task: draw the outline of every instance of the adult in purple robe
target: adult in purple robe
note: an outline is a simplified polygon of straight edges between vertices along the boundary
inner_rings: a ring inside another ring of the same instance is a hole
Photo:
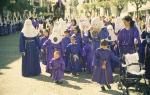
[[[81,52],[79,48],[77,42],[76,44],[75,36],[72,36],[71,39],[71,43],[67,46],[67,50],[66,54],[68,58],[68,67],[66,67],[67,69],[71,71],[73,75],[77,75],[80,71],[81,73],[81,65],[79,56],[81,55]]]
[[[109,84],[113,83],[113,78],[111,66],[112,62],[111,64],[112,60],[118,63],[119,63],[119,59],[116,57],[115,56],[112,51],[107,48],[108,42],[107,44],[107,40],[106,42],[105,40],[101,42],[101,48],[98,48],[95,52],[93,63],[94,63],[94,68],[93,72],[92,81],[99,83],[102,87],[101,86],[102,90],[105,90],[104,84],[105,86],[106,84],[109,89],[111,88]]]
[[[22,54],[22,75],[26,77],[39,75],[41,72],[41,70],[39,62],[39,53],[40,47],[39,42],[38,33],[32,25],[32,21],[28,19],[27,19],[24,24],[24,26],[21,33],[20,34],[20,42],[19,47],[20,51]]]
[[[93,58],[92,45],[88,36],[83,36],[83,41],[84,45],[82,50],[82,54],[84,62],[86,66],[85,66],[88,73],[92,73],[92,62]]]
[[[51,70],[52,78],[56,83],[59,83],[64,77],[65,64],[62,57],[60,56],[60,52],[59,51],[55,51],[54,54],[54,56],[48,64],[48,68]]]
[[[62,47],[62,53],[63,59],[65,63],[65,66],[68,67],[67,64],[68,66],[68,62],[66,52],[67,47],[70,42],[70,38],[69,31],[65,30],[67,31],[64,32],[65,36],[62,40],[62,45],[61,43]],[[65,70],[65,71],[69,71],[67,67]]]
[[[120,31],[118,35],[119,47],[121,54],[121,55],[124,54],[131,53],[135,52],[135,45],[136,45],[140,42],[139,37],[139,33],[138,29],[134,26],[134,22],[130,16],[126,16],[125,18],[124,16],[123,22],[124,20],[125,28],[121,30]]]

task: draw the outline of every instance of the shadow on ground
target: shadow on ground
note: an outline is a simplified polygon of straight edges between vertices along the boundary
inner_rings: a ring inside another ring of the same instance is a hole
[[[40,81],[49,82],[53,82],[50,77],[51,76],[47,76],[42,74],[41,75],[33,77],[29,77]]]
[[[60,86],[71,88],[78,90],[79,90],[83,89],[79,86],[70,84],[66,79],[63,84],[60,84]]]
[[[109,90],[107,91],[102,91],[102,93],[104,93],[114,95],[122,95],[122,93],[118,91],[114,90]]]
[[[6,65],[10,64],[11,64],[11,63],[19,58],[20,58],[19,50],[18,47],[19,37],[19,33],[15,33],[17,34],[13,34],[6,36],[0,36],[0,69],[9,69],[11,68]],[[1,72],[0,74],[1,76]]]
[[[114,83],[120,82],[120,75],[114,75],[113,80],[114,78]]]
[[[66,81],[67,80],[70,80],[82,83],[91,83],[91,81],[87,79],[91,79],[91,75],[89,74],[87,74],[83,73],[85,74],[81,73],[80,75],[75,77],[76,76],[65,76]]]
[[[49,77],[51,76],[47,76],[42,74],[41,75],[34,77],[29,77],[40,81],[41,81],[54,83],[53,80]],[[79,86],[70,84],[67,80],[66,78],[63,82],[63,84],[58,84],[61,86],[71,88],[78,90],[83,89]]]
[[[4,73],[0,72],[0,76],[1,75]]]

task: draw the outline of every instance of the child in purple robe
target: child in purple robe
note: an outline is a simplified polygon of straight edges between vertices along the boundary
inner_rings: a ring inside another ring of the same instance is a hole
[[[75,34],[72,34],[76,36],[76,42],[81,50],[82,46],[82,39],[80,30],[78,26],[75,26],[73,31],[74,33]]]
[[[108,49],[108,42],[105,40],[101,42],[101,48],[98,48],[95,52],[94,59],[94,63],[93,61],[94,65],[94,69],[93,72],[92,81],[99,83],[101,86],[102,91],[105,91],[106,90],[104,86],[106,85],[108,89],[112,89],[111,88],[110,84],[113,83],[113,78],[111,66],[112,63],[111,62],[113,61],[117,63],[119,63],[119,58],[114,55],[112,51]]]
[[[51,75],[53,80],[54,80],[54,82],[59,84],[63,82],[62,81],[64,77],[65,64],[61,56],[59,51],[55,51],[54,53],[54,57],[52,58],[48,64],[48,67],[51,71]]]
[[[68,59],[68,67],[66,68],[70,68],[69,69],[74,76],[75,74],[75,76],[79,74],[80,71],[81,73],[81,68],[80,59],[81,53],[80,48],[79,48],[77,43],[76,42],[74,34],[72,37],[71,35],[71,43],[67,46],[67,50],[66,54]]]
[[[61,43],[62,47],[62,53],[63,59],[65,63],[65,66],[68,67],[67,64],[68,66],[68,62],[66,52],[67,46],[70,42],[70,38],[69,31],[67,30],[65,31],[64,32],[64,36],[65,36],[62,40],[62,45]],[[67,67],[65,70],[67,73],[69,71]]]
[[[83,41],[84,45],[82,51],[82,55],[86,66],[85,66],[88,73],[92,73],[92,62],[93,58],[92,54],[93,56],[92,45],[90,41],[89,37],[84,35],[83,37]]]
[[[43,47],[45,48],[41,49],[41,60],[44,65],[48,64],[47,63],[47,56],[48,50],[47,52],[47,47]],[[45,30],[43,34],[45,35],[42,37],[41,36],[40,43],[41,48],[42,47],[44,43],[48,40],[49,35],[49,31],[47,30]]]
[[[73,30],[75,26],[76,27],[77,27],[77,23],[75,19],[72,19],[71,22],[71,24],[68,28],[69,32],[70,30],[70,35],[74,34]]]
[[[47,64],[53,57],[53,53],[51,40],[49,39],[48,39],[43,43],[42,48],[43,49],[47,48],[46,49],[47,52],[46,53],[46,62]],[[50,70],[48,68],[48,64],[46,66],[46,72],[49,73],[50,73]]]

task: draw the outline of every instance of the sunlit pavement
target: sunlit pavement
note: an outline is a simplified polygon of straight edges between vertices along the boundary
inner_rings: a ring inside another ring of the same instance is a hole
[[[80,76],[76,77],[73,77],[73,76],[69,74],[65,74],[65,82],[61,85],[57,85],[54,83],[52,81],[49,76],[49,74],[45,73],[45,66],[41,64],[42,70],[42,72],[40,76],[27,78],[21,76],[21,59],[20,55],[18,51],[18,34],[11,34],[13,35],[2,37],[0,37],[0,95],[122,95],[122,91],[117,90],[117,83],[112,84],[112,90],[104,92],[101,92],[100,86],[96,83],[93,83],[91,80],[91,75],[83,74],[83,72]],[[130,95],[137,95],[136,93],[134,94],[133,93]]]

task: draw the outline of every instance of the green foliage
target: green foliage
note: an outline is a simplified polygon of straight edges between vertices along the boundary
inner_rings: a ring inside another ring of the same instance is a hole
[[[124,9],[125,5],[129,4],[128,3],[128,0],[112,0],[111,3],[112,1],[112,5],[114,5],[117,9],[117,15],[120,16],[122,10]]]
[[[121,9],[125,8],[124,7],[128,2],[128,0],[112,0],[112,4],[117,7],[117,8],[121,10]]]
[[[40,12],[43,13],[47,11],[47,8],[45,7],[39,7],[37,8],[36,9],[36,14],[40,14]]]
[[[8,4],[9,4],[9,0],[0,0],[0,13],[2,13],[4,7]]]
[[[102,7],[105,8],[109,8],[110,6],[110,2],[108,1],[102,1]]]
[[[23,13],[24,10],[27,10],[32,11],[33,7],[34,6],[31,6],[27,0],[17,0],[17,2],[13,4],[9,4],[7,7],[8,10],[13,11],[11,12],[17,11],[21,13]]]

